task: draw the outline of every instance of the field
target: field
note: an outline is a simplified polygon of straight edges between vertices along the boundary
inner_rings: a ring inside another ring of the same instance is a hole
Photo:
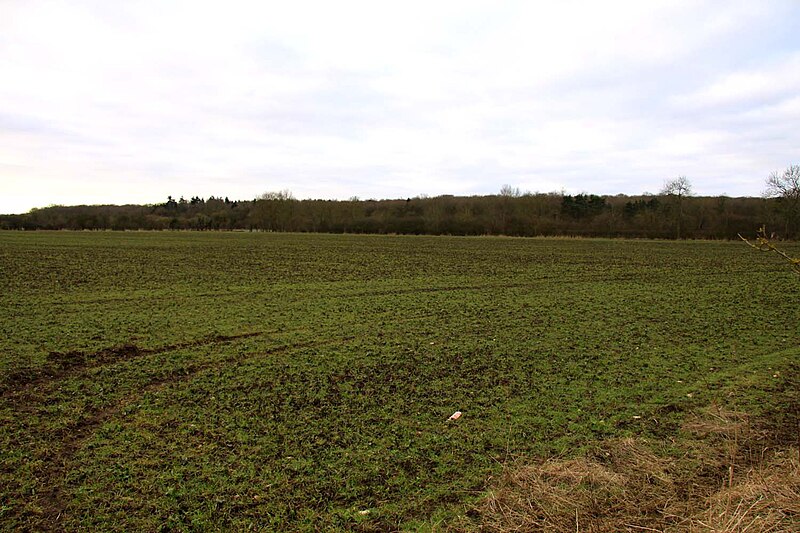
[[[604,439],[627,436],[669,440],[691,412],[722,401],[759,416],[773,412],[774,425],[788,424],[800,365],[800,280],[782,260],[733,242],[675,242],[607,240],[310,235],[306,234],[143,232],[4,232],[0,234],[0,462],[0,528],[7,530],[362,530],[433,529],[469,515],[503,465],[518,457],[574,457]],[[456,409],[464,413],[458,421],[446,421]]]

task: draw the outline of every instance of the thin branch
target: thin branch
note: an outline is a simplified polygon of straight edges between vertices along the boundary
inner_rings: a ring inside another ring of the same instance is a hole
[[[740,234],[737,234],[746,244],[755,249],[762,252],[773,252],[779,255],[791,263],[796,273],[800,274],[800,258],[793,258],[783,251],[778,248],[771,242],[767,236],[766,230],[763,225],[758,231],[755,243],[748,240]]]

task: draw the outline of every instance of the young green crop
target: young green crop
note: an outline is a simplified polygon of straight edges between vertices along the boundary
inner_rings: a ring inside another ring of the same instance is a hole
[[[797,299],[800,287],[792,272],[745,250],[740,243],[318,235],[250,233],[6,233],[0,233],[0,357],[2,400],[0,404],[0,523],[4,529],[192,530],[386,530],[418,527],[432,519],[462,512],[486,490],[487,480],[510,456],[572,455],[602,438],[625,435],[670,436],[687,410],[710,403],[745,377],[754,385],[733,392],[754,410],[770,405],[756,385],[783,379],[800,352]],[[446,421],[456,409],[464,412],[460,420]]]

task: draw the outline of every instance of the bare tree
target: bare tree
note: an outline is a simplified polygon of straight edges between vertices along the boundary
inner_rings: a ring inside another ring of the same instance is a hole
[[[692,194],[692,187],[690,182],[686,176],[680,176],[674,179],[666,181],[662,189],[661,194],[666,195],[673,195],[678,197],[689,196]]]
[[[287,231],[294,211],[295,198],[290,190],[285,189],[283,190],[266,192],[260,195],[254,202],[253,208],[251,212],[251,220],[258,228],[273,231]]]
[[[522,194],[519,188],[515,187],[509,184],[504,184],[500,190],[500,196],[507,197],[520,197]]]
[[[273,200],[282,201],[293,200],[295,199],[292,193],[289,189],[285,189],[278,191],[269,191],[262,194],[257,198],[260,200]]]
[[[768,197],[777,198],[779,208],[783,216],[785,225],[785,233],[784,237],[789,238],[798,231],[797,223],[800,218],[800,165],[791,165],[781,173],[777,171],[772,172],[766,181],[767,188],[764,195]]]
[[[661,191],[661,194],[675,198],[678,209],[676,239],[681,239],[681,230],[683,218],[683,198],[692,194],[692,187],[690,182],[686,176],[680,176],[674,179],[666,181]]]

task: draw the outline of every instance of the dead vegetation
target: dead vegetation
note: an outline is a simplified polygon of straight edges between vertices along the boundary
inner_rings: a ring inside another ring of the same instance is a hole
[[[800,531],[800,458],[796,443],[779,442],[745,414],[714,406],[698,414],[686,423],[678,439],[658,443],[629,438],[606,441],[582,457],[573,459],[551,459],[535,464],[507,464],[499,478],[494,479],[488,494],[473,511],[474,517],[453,525],[453,530],[475,530],[494,532],[608,532],[631,531],[688,532],[746,532],[755,533]]]

